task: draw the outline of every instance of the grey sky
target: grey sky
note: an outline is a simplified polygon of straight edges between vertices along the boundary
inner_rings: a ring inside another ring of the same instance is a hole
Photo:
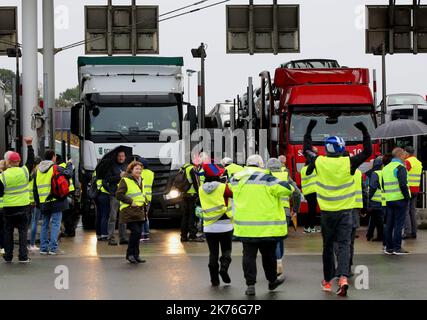
[[[389,0],[316,0],[292,1],[278,0],[279,4],[301,4],[301,54],[280,54],[276,56],[268,54],[253,55],[226,55],[225,4],[199,12],[160,23],[160,56],[184,56],[185,68],[199,70],[199,60],[191,57],[190,49],[199,45],[202,41],[208,44],[207,54],[206,81],[207,86],[206,99],[208,110],[217,103],[232,98],[245,91],[248,76],[253,76],[257,86],[259,71],[266,70],[273,72],[276,66],[291,59],[314,58],[332,58],[349,67],[366,67],[372,70],[376,68],[380,76],[381,57],[365,54],[364,5],[371,4],[387,4]],[[388,93],[409,92],[418,93],[424,96],[427,94],[427,55],[397,54],[387,57],[388,71]],[[55,40],[56,48],[84,39],[84,5],[105,5],[107,0],[55,0],[55,8],[62,12],[62,16],[56,15],[57,20],[68,15],[69,27],[65,29],[56,29]],[[84,53],[84,45],[56,54],[56,94],[77,84],[76,58]],[[196,2],[196,0],[175,1],[171,0],[137,0],[138,5],[159,5],[161,13]],[[14,70],[14,60],[6,57],[0,57],[0,66]],[[42,47],[42,23],[41,16],[42,0],[39,0],[39,47]],[[197,79],[195,75],[192,80],[191,102],[196,103],[196,91]],[[1,6],[11,5],[20,7],[21,0],[1,0]],[[42,81],[42,56],[39,54],[39,80]],[[132,0],[113,0],[113,4],[130,4]],[[254,0],[255,4],[271,4],[272,0]],[[227,4],[247,4],[249,1],[233,0]],[[398,4],[410,4],[412,0],[400,0]],[[21,20],[21,12],[19,8],[19,24]],[[380,80],[377,89],[381,90]],[[22,39],[20,31],[18,38]],[[217,2],[213,0],[208,3]]]

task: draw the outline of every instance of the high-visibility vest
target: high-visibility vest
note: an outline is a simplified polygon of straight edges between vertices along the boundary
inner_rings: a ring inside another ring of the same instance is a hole
[[[281,169],[282,172],[288,172],[288,169],[284,166],[282,166]]]
[[[411,165],[411,169],[408,173],[408,185],[411,187],[420,187],[422,168],[422,163],[414,156],[410,156],[407,160]]]
[[[205,180],[205,173],[203,169],[201,167],[200,170],[198,171],[199,183],[201,187],[204,184]]]
[[[378,170],[376,171],[375,171],[371,174],[375,174],[378,176],[379,186],[376,190],[374,194],[371,199],[371,201],[381,203],[382,206],[386,206],[386,202],[383,190],[383,185],[382,170]]]
[[[144,193],[148,201],[151,202],[152,200],[152,187],[154,179],[154,172],[148,169],[143,169],[142,174],[144,189]]]
[[[315,163],[317,176],[317,184],[316,188],[317,192],[317,199],[319,206],[322,211],[332,211],[349,210],[354,208],[354,198],[355,194],[354,185],[354,178],[350,171],[351,166],[349,157],[334,157],[318,156]]]
[[[142,185],[142,190],[134,180],[129,178],[123,177],[122,180],[126,183],[127,189],[126,193],[125,195],[133,200],[138,206],[142,206],[146,203],[146,199],[144,193],[143,194],[144,188]],[[120,203],[120,211],[130,206],[131,205],[121,202]]]
[[[33,179],[29,181],[28,188],[30,203],[34,203],[35,202],[34,195],[34,191],[33,187],[34,183],[34,180]]]
[[[405,166],[401,163],[397,161],[392,161],[382,169],[383,185],[384,189],[384,193],[386,201],[396,201],[404,199],[403,195],[400,188],[398,179],[395,174],[395,172],[400,165],[406,170]],[[409,187],[407,192],[410,192]]]
[[[197,193],[192,180],[191,175],[191,170],[195,169],[194,165],[190,164],[186,164],[184,165],[186,176],[188,181],[191,185],[190,189],[187,191],[185,192],[188,194],[195,194]]]
[[[29,191],[28,193],[29,177],[29,173],[27,167],[23,166],[24,167],[15,167],[9,168],[0,175],[0,178],[4,187],[3,206],[4,208],[26,206],[30,204]]]
[[[204,227],[210,225],[218,221],[222,217],[226,214],[230,218],[232,217],[231,206],[226,206],[224,199],[224,194],[226,187],[225,183],[220,183],[216,189],[212,192],[208,193],[204,191],[203,186],[199,187],[199,197],[202,209],[202,215]]]
[[[52,165],[47,172],[42,173],[39,169],[36,174],[36,185],[39,198],[39,202],[42,203],[55,201],[54,197],[48,200],[48,198],[51,192],[51,182],[53,175],[53,169],[54,165]]]
[[[303,195],[306,195],[311,194],[316,192],[317,179],[316,170],[313,170],[312,174],[308,175],[306,174],[308,166],[304,166],[301,171],[301,186]]]
[[[97,179],[95,180],[96,182],[97,190],[98,190],[103,193],[108,194],[110,193],[104,188],[102,183],[102,179]],[[93,171],[92,176],[92,177],[96,177],[96,171]]]
[[[282,181],[289,182],[289,173],[286,171],[282,171],[278,172],[273,172],[270,174]],[[285,196],[280,198],[281,203],[282,207],[286,208],[290,208],[290,198],[289,196]]]
[[[75,187],[73,181],[73,179],[71,178],[67,181],[69,181],[69,192],[71,192],[75,191]],[[61,166],[59,167],[66,168],[66,164],[64,163],[62,163],[58,165]]]
[[[363,176],[362,172],[358,169],[357,168],[354,174],[354,188],[355,192],[354,199],[354,208],[357,209],[362,209],[363,207],[363,189],[362,185],[363,181]]]
[[[232,163],[225,167],[225,171],[228,178],[228,179],[232,179],[231,178],[234,174],[239,172],[243,170],[244,168],[242,166]]]
[[[3,209],[4,208],[4,204],[3,197],[0,197],[0,209]]]
[[[285,212],[280,201],[280,197],[290,196],[294,190],[292,186],[270,175],[247,168],[233,176],[230,185],[233,195],[233,200],[234,206],[233,213],[234,235],[238,237],[258,238],[269,237],[282,237],[286,236],[288,231]]]
[[[269,171],[265,169],[259,167],[251,166],[245,166],[244,169],[247,170],[252,170],[254,172],[258,172],[266,174],[269,174]]]

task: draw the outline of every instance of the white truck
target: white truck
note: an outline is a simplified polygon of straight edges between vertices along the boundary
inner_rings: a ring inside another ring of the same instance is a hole
[[[187,104],[183,101],[183,82],[182,75],[183,57],[115,56],[111,57],[78,57],[78,72],[81,101],[72,108],[71,117],[71,131],[80,138],[79,157],[79,178],[81,194],[80,206],[84,228],[92,228],[94,221],[93,205],[87,195],[87,187],[98,161],[108,152],[120,145],[132,147],[134,155],[144,157],[155,174],[153,186],[153,198],[149,216],[155,218],[169,218],[178,217],[181,213],[180,203],[182,199],[178,191],[172,188],[173,177],[184,162],[183,145],[183,120],[186,116],[189,131],[194,130],[197,122],[195,107]]]

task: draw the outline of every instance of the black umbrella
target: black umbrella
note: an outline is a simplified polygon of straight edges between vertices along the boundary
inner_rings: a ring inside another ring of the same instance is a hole
[[[117,154],[120,152],[125,152],[126,158],[126,163],[130,163],[133,159],[132,155],[133,151],[132,147],[129,147],[120,145],[107,153],[104,155],[98,164],[96,168],[96,174],[99,179],[101,179],[105,178],[112,169],[114,165],[117,158]]]
[[[417,136],[422,135],[427,135],[427,125],[419,121],[414,120],[402,119],[394,120],[381,125],[373,131],[371,135],[372,139],[391,139],[401,137]]]

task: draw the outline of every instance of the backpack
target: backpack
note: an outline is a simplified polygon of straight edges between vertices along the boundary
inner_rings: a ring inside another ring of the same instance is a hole
[[[174,178],[173,185],[174,187],[183,193],[187,192],[191,187],[191,183],[188,181],[186,173],[186,169],[192,165],[183,165],[185,166],[181,167]]]
[[[53,167],[53,175],[51,181],[51,194],[53,198],[59,199],[63,199],[68,196],[69,192],[69,182],[67,178],[62,174],[59,172],[58,167],[59,166],[55,165]]]
[[[87,191],[89,198],[93,200],[97,198],[100,192],[100,188],[98,188],[96,175],[93,175],[88,185]]]

